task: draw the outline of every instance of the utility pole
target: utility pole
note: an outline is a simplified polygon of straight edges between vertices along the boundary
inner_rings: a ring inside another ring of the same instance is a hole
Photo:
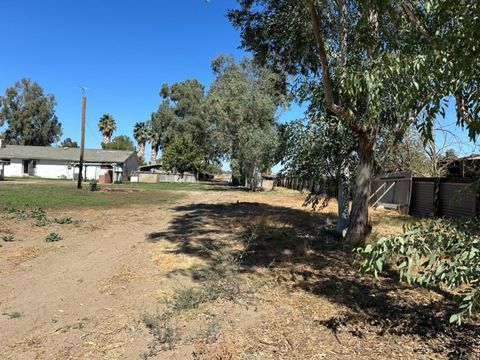
[[[86,89],[85,87],[81,87],[82,93],[82,107],[81,130],[81,141],[80,150],[79,171],[78,176],[77,189],[82,189],[82,179],[83,167],[84,157],[85,135],[85,126],[86,104]]]

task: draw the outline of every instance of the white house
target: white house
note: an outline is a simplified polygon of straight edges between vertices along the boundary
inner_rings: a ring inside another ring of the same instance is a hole
[[[42,178],[57,179],[78,179],[80,150],[79,148],[59,148],[43,146],[2,145],[0,140],[0,177],[2,168],[4,177],[15,176],[37,176]],[[83,176],[85,180],[97,180],[106,183],[126,181],[130,179],[131,172],[138,170],[139,164],[139,160],[135,153],[131,151],[93,149],[85,149]]]

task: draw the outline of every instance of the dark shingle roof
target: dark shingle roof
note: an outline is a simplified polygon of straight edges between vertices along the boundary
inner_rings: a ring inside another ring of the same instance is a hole
[[[0,159],[21,159],[44,160],[56,160],[78,162],[80,155],[80,148],[59,148],[53,147],[33,146],[11,145],[6,145],[6,147],[0,149]],[[133,153],[132,151],[116,150],[85,149],[85,154],[84,161],[89,162],[122,163],[126,161]]]

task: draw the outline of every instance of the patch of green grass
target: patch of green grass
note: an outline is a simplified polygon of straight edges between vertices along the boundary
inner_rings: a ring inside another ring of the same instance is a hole
[[[204,191],[213,189],[217,186],[213,183],[206,182],[190,183],[134,183],[128,182],[119,184],[105,185],[114,189],[134,189],[153,190],[176,191]],[[100,188],[103,184],[98,184]]]
[[[95,192],[89,191],[86,183],[83,190],[77,190],[75,182],[69,181],[61,181],[44,181],[32,182],[28,181],[17,183],[0,183],[0,198],[3,206],[8,210],[23,207],[40,207],[45,209],[52,208],[95,207],[99,207],[124,206],[132,204],[162,204],[176,201],[180,199],[184,196],[181,192],[176,193],[172,191],[175,187],[162,186],[156,187],[155,186],[142,188],[143,185],[164,185],[162,184],[124,184],[109,186],[113,191],[99,191]],[[186,190],[179,186],[175,190]],[[189,184],[172,184],[175,185],[191,185]],[[17,216],[23,215],[17,212]]]

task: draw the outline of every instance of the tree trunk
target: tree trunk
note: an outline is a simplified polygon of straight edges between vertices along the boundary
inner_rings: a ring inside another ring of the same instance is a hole
[[[151,156],[150,163],[152,164],[156,164],[156,162],[158,151],[157,147],[152,144],[151,147]]]
[[[137,153],[138,156],[142,163],[144,161],[145,153],[145,143],[139,143],[139,149]]]
[[[336,233],[342,237],[345,237],[348,224],[349,211],[349,207],[348,184],[345,183],[345,179],[344,175],[339,172],[338,179],[338,194],[337,198],[338,206],[338,219],[336,227]]]
[[[107,144],[108,143],[110,142],[110,137],[107,135],[103,135],[103,143]]]
[[[373,175],[373,167],[374,155],[373,151],[376,138],[376,130],[371,130],[359,135],[359,147],[358,152],[359,158],[359,162],[357,170],[355,191],[352,203],[352,207],[348,226],[347,235],[348,241],[353,245],[357,245],[361,244],[364,238],[368,233],[369,229],[368,218],[369,200]]]

